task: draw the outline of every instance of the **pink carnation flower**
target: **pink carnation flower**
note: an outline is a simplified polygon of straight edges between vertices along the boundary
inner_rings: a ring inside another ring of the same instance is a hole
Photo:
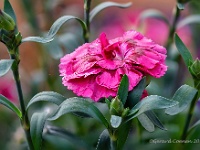
[[[60,75],[63,76],[62,83],[79,96],[87,97],[93,99],[91,100],[98,101],[102,97],[116,96],[119,84],[123,75],[126,74],[129,79],[129,91],[133,89],[139,82],[143,76],[150,75],[154,77],[158,78],[164,75],[168,67],[165,64],[166,53],[166,49],[163,47],[154,43],[152,40],[148,39],[139,33],[135,31],[131,30],[132,31],[125,32],[123,36],[110,40],[107,39],[105,33],[101,34],[99,38],[90,43],[87,43],[77,48],[73,53],[65,55],[61,60],[59,67],[60,71]]]
[[[4,96],[10,100],[15,103],[17,103],[17,90],[16,92],[14,81],[10,79],[5,77],[1,77],[0,80],[0,94]]]

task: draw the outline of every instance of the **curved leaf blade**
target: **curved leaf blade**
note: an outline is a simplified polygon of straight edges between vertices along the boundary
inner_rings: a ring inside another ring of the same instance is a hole
[[[23,39],[22,38],[22,42],[26,42],[30,41],[42,43],[46,43],[51,41],[55,38],[54,37],[57,33],[63,24],[72,19],[73,19],[77,20],[80,24],[83,30],[83,34],[85,34],[87,29],[87,28],[84,22],[80,19],[74,16],[73,16],[67,15],[69,16],[63,16],[58,19],[54,22],[46,36],[47,37],[41,37],[35,36],[27,37]]]
[[[173,100],[178,102],[178,104],[172,107],[165,110],[165,113],[171,115],[175,115],[181,112],[186,108],[187,108],[197,93],[198,91],[194,88],[188,85],[182,85],[175,93],[172,98]]]
[[[60,128],[53,126],[48,125],[48,126],[45,127],[46,132],[45,133],[50,135],[53,136],[60,137],[65,139],[72,143],[74,146],[75,147],[79,149],[86,150],[92,150],[90,146],[89,148],[89,145],[86,143],[84,141],[74,134],[62,128]]]
[[[109,127],[109,123],[108,122],[104,116],[94,104],[93,106],[93,102],[91,102],[83,98],[75,97],[67,99],[62,103],[61,103],[56,113],[50,118],[47,120],[55,120],[62,116],[63,115],[69,113],[83,113],[88,115],[98,120],[99,121],[107,128]]]
[[[166,16],[161,12],[155,9],[150,9],[143,11],[140,15],[139,17],[140,21],[141,22],[142,22],[146,19],[149,18],[153,18],[163,21],[169,26],[170,24]]]
[[[122,121],[122,117],[114,115],[111,115],[111,117],[110,121],[111,125],[113,128],[117,128],[121,125]]]
[[[131,122],[126,122],[128,123],[123,124],[118,128],[117,132],[117,136],[120,137],[124,137],[122,138],[118,138],[117,141],[117,148],[118,150],[122,150],[127,139],[129,134],[129,132],[131,128]]]
[[[22,119],[22,114],[20,110],[19,110],[17,106],[15,106],[12,102],[2,95],[0,93],[0,104],[2,104],[11,110],[16,113],[19,118]]]
[[[97,145],[96,150],[109,150],[110,148],[110,138],[109,133],[107,129],[105,129],[101,134],[98,141]]]
[[[150,95],[152,96],[148,96],[143,99],[133,107],[130,111],[129,115],[127,115],[126,120],[126,122],[129,121],[143,113],[150,110],[157,109],[164,109],[172,107],[178,104],[178,102],[170,100],[166,98],[160,96],[154,95]]]
[[[124,106],[125,104],[127,99],[129,86],[129,81],[127,75],[124,75],[121,80],[118,91],[117,95],[118,95],[120,100],[123,104]]]
[[[41,150],[42,148],[42,135],[45,124],[46,121],[49,116],[50,115],[46,112],[42,112],[38,113],[39,112],[35,113],[34,113],[31,118],[30,125],[30,131],[33,144],[35,149],[37,150]]]
[[[96,15],[101,11],[106,8],[115,6],[116,7],[122,8],[126,8],[132,5],[132,3],[131,2],[127,3],[119,4],[121,3],[111,2],[104,2],[100,4],[95,7],[90,13],[90,23]]]
[[[14,61],[15,60],[7,59],[3,59],[1,60],[0,61],[0,77],[1,77],[7,73],[11,68]]]
[[[147,131],[152,132],[155,130],[155,127],[151,120],[149,119],[145,113],[144,113],[142,114],[141,114],[138,116],[137,117],[142,126],[147,130]]]
[[[134,107],[141,99],[141,97],[146,85],[146,77],[145,77],[136,85],[138,86],[134,87],[134,89],[128,93],[127,103],[127,107],[131,108],[130,109]]]
[[[60,94],[56,92],[50,91],[44,91],[42,92],[41,92],[37,94],[31,99],[27,105],[26,109],[27,109],[33,104],[37,102],[49,102],[53,103],[57,105],[60,105],[66,98]]]
[[[200,15],[191,15],[183,19],[177,24],[177,28],[181,28],[187,25],[195,23],[200,23]]]
[[[160,121],[156,115],[153,111],[148,111],[144,113],[151,121],[152,123],[162,130],[167,130],[164,126]]]
[[[198,120],[195,124],[190,127],[187,134],[189,135],[194,129],[200,125],[200,120]]]
[[[4,12],[5,12],[11,16],[15,22],[17,24],[15,12],[14,11],[11,4],[10,4],[9,0],[4,0]]]
[[[187,67],[188,67],[192,64],[191,63],[193,60],[191,53],[189,51],[180,38],[176,33],[175,35],[175,44],[184,61]]]

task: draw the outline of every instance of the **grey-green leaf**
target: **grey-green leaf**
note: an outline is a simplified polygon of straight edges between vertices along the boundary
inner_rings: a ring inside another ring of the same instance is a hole
[[[166,16],[161,12],[155,9],[148,9],[144,11],[140,14],[139,18],[140,20],[140,22],[142,22],[146,19],[151,18],[155,18],[159,20],[163,21],[169,26],[170,23],[169,22]]]
[[[96,150],[110,150],[110,138],[109,133],[107,129],[105,129],[101,134],[98,141],[97,145]]]
[[[41,101],[45,102],[49,102],[53,103],[57,105],[60,105],[66,98],[60,94],[56,92],[50,91],[44,91],[42,92],[41,92],[35,95],[29,102],[26,109],[27,109],[33,104],[37,102],[43,102]]]
[[[46,134],[48,134],[53,136],[60,137],[65,139],[74,145],[74,147],[78,148],[76,149],[87,150],[92,150],[92,148],[86,143],[79,137],[72,133],[62,128],[60,128],[53,126],[48,125],[46,126],[45,127]]]
[[[127,103],[127,107],[131,108],[130,109],[132,108],[141,100],[142,94],[145,88],[146,84],[146,77],[145,77],[136,85],[138,86],[134,87],[134,89],[128,93]]]
[[[2,104],[11,110],[16,113],[19,118],[22,119],[22,114],[20,110],[19,110],[17,106],[16,106],[9,100],[4,96],[2,95],[0,95],[0,104]]]
[[[131,123],[133,122],[128,122],[123,124],[117,129],[116,133],[117,131],[117,136],[120,137],[124,137],[122,138],[118,138],[117,143],[117,150],[122,150],[127,139],[129,134],[129,132],[131,128]]]
[[[144,112],[143,114],[141,114],[138,116],[137,117],[142,126],[148,131],[151,132],[153,132],[155,129],[154,125],[151,121]]]
[[[191,53],[189,51],[180,38],[176,33],[175,35],[175,44],[184,61],[187,67],[188,67],[192,64],[191,63],[193,60]]]
[[[67,99],[62,103],[61,103],[57,111],[49,120],[55,120],[62,116],[63,115],[68,113],[72,113],[76,112],[80,113],[84,113],[98,120],[99,121],[107,128],[109,127],[109,123],[108,122],[104,116],[94,104],[90,101],[83,98],[75,97]]]
[[[134,106],[131,110],[129,114],[130,115],[127,115],[126,121],[132,120],[132,119],[145,112],[150,110],[159,109],[164,109],[172,107],[178,104],[178,102],[177,101],[173,101],[163,97],[155,95],[151,95],[146,97],[141,101]]]
[[[126,8],[130,6],[131,6],[132,3],[131,2],[122,4],[114,2],[111,2],[107,1],[109,2],[104,2],[96,6],[90,13],[90,23],[96,15],[101,11],[106,8],[116,6],[114,7]]]
[[[177,25],[177,27],[178,29],[187,25],[195,23],[200,23],[200,15],[191,15],[181,20]]]
[[[117,95],[119,96],[119,98],[123,104],[123,106],[126,102],[128,94],[129,85],[129,81],[127,75],[124,75],[121,80]]]
[[[175,101],[179,102],[178,104],[172,107],[165,110],[165,114],[166,113],[170,115],[175,115],[181,112],[190,105],[190,104],[194,97],[197,93],[197,90],[194,88],[188,85],[183,85],[174,93],[176,94],[174,94],[172,99]]]
[[[146,111],[144,114],[150,119],[152,123],[162,130],[167,130],[164,126],[156,115],[151,109],[150,111]]]
[[[122,117],[114,115],[111,115],[111,117],[110,121],[111,125],[113,128],[117,128],[121,125],[122,121]]]
[[[74,16],[67,15],[69,16],[63,16],[58,19],[54,22],[46,36],[47,37],[41,37],[35,36],[29,37],[22,39],[22,42],[26,42],[30,41],[42,43],[46,43],[51,41],[55,38],[54,37],[57,33],[63,24],[72,19],[73,19],[77,20],[80,24],[83,30],[83,34],[85,34],[87,29],[87,28],[84,22],[80,19]]]
[[[15,22],[17,24],[15,12],[14,11],[11,4],[10,4],[9,0],[4,0],[4,12],[5,12],[11,16]]]
[[[0,61],[0,77],[6,74],[10,69],[11,68],[14,61],[15,60],[7,59],[3,59],[1,60]]]
[[[32,140],[35,150],[41,150],[42,148],[42,135],[44,127],[46,121],[49,116],[50,115],[46,112],[42,112],[38,113],[39,112],[35,113],[34,113],[31,118],[30,125],[30,131]]]
[[[200,126],[200,120],[199,120],[193,125],[191,125],[193,126],[189,128],[191,129],[189,129],[187,134],[189,135],[197,126]]]

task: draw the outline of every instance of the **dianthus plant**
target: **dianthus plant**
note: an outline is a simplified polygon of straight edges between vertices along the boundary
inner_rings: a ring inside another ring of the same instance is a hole
[[[27,141],[27,147],[31,150],[38,150],[43,149],[43,135],[48,134],[68,139],[72,142],[76,142],[75,147],[83,149],[95,149],[100,150],[105,149],[119,150],[123,149],[131,128],[133,128],[133,121],[136,117],[141,124],[147,131],[152,132],[155,130],[154,125],[163,130],[167,130],[153,111],[155,109],[165,109],[165,113],[169,115],[175,115],[181,112],[191,103],[190,109],[188,114],[193,114],[194,106],[199,97],[199,91],[200,87],[199,78],[200,63],[198,59],[194,61],[191,55],[177,34],[175,36],[175,43],[194,80],[194,86],[182,85],[174,94],[171,98],[167,98],[156,95],[149,95],[146,88],[150,83],[151,78],[159,78],[165,75],[168,68],[166,64],[167,53],[167,49],[146,37],[137,31],[133,30],[127,31],[122,35],[113,39],[108,39],[106,33],[102,33],[94,40],[90,42],[90,24],[98,13],[104,9],[110,7],[117,7],[124,8],[129,7],[131,3],[122,4],[113,2],[104,2],[95,7],[90,11],[91,0],[84,0],[84,19],[73,16],[63,16],[55,21],[45,37],[29,37],[23,38],[17,27],[15,14],[9,0],[4,0],[4,9],[0,11],[0,40],[7,48],[10,59],[4,59],[0,60],[0,77],[4,76],[11,68],[16,84],[20,108],[17,107],[14,103],[4,96],[0,94],[0,103],[13,111],[18,116],[25,133]],[[25,105],[23,90],[21,86],[20,75],[19,71],[20,55],[19,46],[25,42],[32,42],[47,43],[53,41],[55,36],[62,25],[70,20],[75,20],[79,22],[82,28],[83,37],[84,43],[78,47],[71,53],[64,56],[60,59],[59,70],[63,85],[58,86],[64,86],[75,93],[77,97],[66,98],[55,91],[44,91],[37,94],[29,100],[27,105]],[[71,113],[80,117],[87,119],[92,118],[97,120],[104,128],[98,139],[96,139],[96,147],[89,145],[78,137],[59,127],[52,126],[51,122],[56,120],[67,113]],[[39,112],[36,110],[30,114],[29,109],[35,105],[42,102],[47,102],[56,105],[52,108],[48,105],[48,110],[54,109],[54,111],[48,111],[44,110]],[[181,138],[186,139],[189,125],[192,115],[189,116]],[[177,18],[185,3],[177,2]],[[173,38],[175,30],[175,23],[171,27],[171,34],[169,38]],[[161,14],[154,12],[153,16],[166,20]],[[102,110],[97,106],[102,105],[107,108]],[[168,44],[167,48],[172,44],[172,39]]]

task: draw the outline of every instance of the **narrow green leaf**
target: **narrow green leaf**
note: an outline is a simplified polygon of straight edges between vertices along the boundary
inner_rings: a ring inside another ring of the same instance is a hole
[[[129,132],[131,128],[131,122],[128,122],[123,124],[117,129],[116,133],[117,131],[117,136],[121,138],[118,138],[117,143],[117,150],[122,150],[127,139],[129,134]]]
[[[145,112],[144,114],[150,119],[152,123],[162,130],[167,130],[164,126],[160,121],[154,112],[150,110],[150,111]]]
[[[178,104],[178,102],[177,101],[173,101],[163,97],[155,95],[151,95],[146,97],[141,101],[134,106],[130,111],[129,115],[127,115],[126,122],[131,120],[141,114],[147,111],[155,109],[164,109],[172,107]]]
[[[143,114],[141,114],[138,116],[137,117],[142,126],[147,130],[147,131],[152,132],[155,130],[154,124],[152,122],[147,116],[144,112]]]
[[[44,91],[42,92],[41,92],[35,95],[29,102],[26,108],[27,109],[33,104],[37,102],[49,102],[53,103],[57,105],[60,105],[66,98],[60,94],[52,91]]]
[[[84,22],[80,19],[74,16],[73,16],[67,15],[69,16],[63,16],[56,20],[51,27],[46,37],[41,37],[35,36],[29,37],[22,39],[22,42],[27,42],[29,41],[43,43],[47,43],[53,40],[55,35],[56,35],[59,30],[63,24],[72,19],[73,19],[77,20],[80,24],[83,30],[83,34],[85,34],[87,29],[87,28]]]
[[[11,110],[16,113],[19,118],[22,119],[22,114],[20,110],[19,110],[17,106],[15,106],[12,102],[2,95],[0,93],[0,104],[2,104]]]
[[[14,61],[15,60],[7,59],[2,59],[4,60],[0,60],[0,77],[6,74],[10,69],[11,68]]]
[[[146,86],[146,77],[145,77],[136,85],[138,86],[134,87],[134,89],[128,93],[128,96],[126,104],[128,105],[125,105],[131,109],[132,108],[141,100],[142,94]]]
[[[96,150],[110,150],[110,138],[109,133],[107,129],[105,129],[101,134],[98,141],[97,145]]]
[[[189,128],[191,129],[189,129],[187,134],[189,135],[197,126],[200,126],[200,120],[199,120],[191,127]]]
[[[128,94],[129,82],[127,75],[124,75],[121,80],[117,95],[118,95],[119,98],[123,104],[123,106],[126,102]]]
[[[90,23],[96,15],[101,11],[106,8],[116,6],[114,7],[126,8],[132,5],[132,3],[131,2],[122,4],[113,2],[104,2],[100,4],[95,7],[90,13]]]
[[[49,125],[45,127],[46,130],[46,134],[48,134],[53,136],[60,137],[65,139],[74,145],[74,147],[75,147],[82,150],[92,150],[92,148],[88,146],[89,145],[84,142],[84,141],[74,134],[62,128],[60,128],[53,126],[52,126]]]
[[[139,17],[140,21],[140,23],[144,21],[144,20],[149,18],[153,18],[163,21],[169,26],[170,24],[167,18],[162,12],[155,9],[148,9],[146,10],[141,13]]]
[[[178,9],[183,10],[185,9],[185,7],[183,3],[178,2],[177,5]]]
[[[38,113],[39,112],[35,113],[34,113],[31,118],[30,125],[30,131],[32,140],[35,150],[41,150],[42,148],[42,135],[44,127],[46,121],[49,116],[50,115],[46,112],[42,112]]]
[[[10,4],[9,0],[4,0],[4,12],[5,12],[11,16],[15,22],[17,24],[15,12],[14,11],[11,4]]]
[[[110,121],[111,125],[113,128],[117,128],[121,125],[122,121],[122,117],[114,115],[111,115],[111,117]]]
[[[177,27],[178,29],[187,25],[195,23],[200,23],[200,15],[191,15],[181,20],[177,25]]]
[[[55,120],[62,116],[63,115],[69,113],[77,113],[75,112],[81,113],[85,113],[101,122],[107,128],[109,127],[109,123],[108,122],[104,116],[99,110],[93,103],[93,102],[87,100],[83,98],[74,97],[72,98],[67,99],[62,103],[61,103],[57,111],[49,120]]]
[[[58,45],[58,41],[55,37],[54,40],[52,42],[44,44],[46,45],[43,46],[45,46],[47,51],[50,55],[51,57],[58,60],[59,59],[64,55],[63,52],[62,48],[60,48],[62,47]]]
[[[174,106],[165,110],[165,114],[166,113],[170,115],[175,115],[181,112],[190,105],[191,102],[197,93],[197,90],[194,88],[188,85],[182,85],[175,93],[172,98],[173,100],[178,102],[177,105]]]
[[[191,63],[193,60],[191,53],[189,51],[182,41],[176,33],[175,35],[175,44],[183,59],[187,67],[188,67],[192,64]]]

